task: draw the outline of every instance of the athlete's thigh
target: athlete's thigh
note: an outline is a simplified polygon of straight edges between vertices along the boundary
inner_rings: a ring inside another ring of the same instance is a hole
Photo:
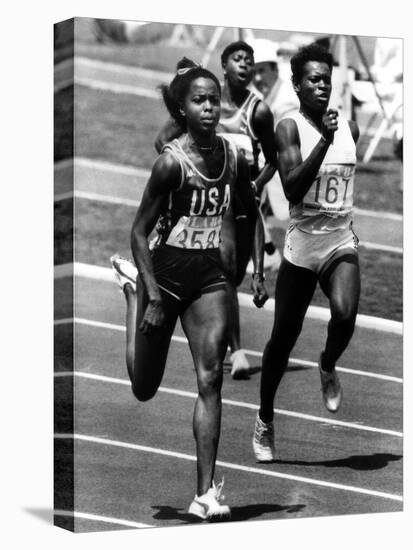
[[[357,310],[360,293],[360,273],[358,257],[355,253],[341,256],[332,262],[331,266],[325,276],[321,279],[322,287],[330,302],[331,309],[338,309],[343,312],[349,314],[353,313]]]
[[[142,284],[138,278],[137,285],[137,291],[138,301],[136,327],[135,342],[135,353],[134,368],[135,380],[137,384],[157,383],[163,374],[171,339],[179,313],[180,305],[176,299],[164,292],[162,292],[163,307],[165,315],[165,326],[149,334],[143,334],[139,328],[145,313],[146,308],[148,304],[148,298]]]
[[[228,328],[227,317],[227,297],[225,288],[212,292],[203,294],[189,305],[181,317],[182,326],[187,337],[196,368],[208,368],[214,366],[224,359],[227,346],[227,332]]]
[[[294,265],[284,258],[281,263],[276,283],[275,296],[275,318],[278,323],[289,324],[301,323],[303,319],[313,296],[317,281],[317,275],[309,269]]]

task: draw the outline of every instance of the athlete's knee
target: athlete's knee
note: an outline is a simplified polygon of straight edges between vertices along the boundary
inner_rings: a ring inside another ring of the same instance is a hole
[[[149,387],[145,387],[141,385],[136,384],[132,384],[132,392],[135,397],[138,401],[144,402],[149,400],[153,398],[155,395],[157,391],[158,387],[151,386]]]
[[[343,300],[341,301],[337,301],[332,305],[331,310],[331,322],[332,324],[341,328],[353,328],[355,323],[357,313],[357,309],[356,305]]]
[[[288,356],[295,344],[301,331],[301,327],[295,326],[293,330],[292,327],[284,327],[280,330],[275,329],[271,335],[270,339],[265,347],[264,356],[267,362],[272,362],[281,357]]]
[[[203,365],[198,367],[198,373],[197,378],[199,395],[206,396],[219,393],[222,387],[223,379],[222,362],[217,359],[214,359],[203,364]]]

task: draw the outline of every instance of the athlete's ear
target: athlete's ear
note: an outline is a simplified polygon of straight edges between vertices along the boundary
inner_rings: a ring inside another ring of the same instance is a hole
[[[181,106],[179,109],[179,111],[181,115],[182,116],[186,116],[185,112]]]
[[[296,94],[298,95],[301,89],[300,84],[298,84],[292,80],[292,82],[293,88]]]

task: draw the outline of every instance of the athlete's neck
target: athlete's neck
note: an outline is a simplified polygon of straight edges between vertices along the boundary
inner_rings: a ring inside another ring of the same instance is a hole
[[[188,146],[194,149],[201,151],[213,151],[217,148],[218,140],[215,132],[209,134],[203,135],[197,134],[192,131],[188,129],[186,136],[186,142]]]
[[[315,126],[320,129],[321,127],[322,119],[324,112],[325,111],[314,110],[310,109],[306,106],[301,105],[300,108],[300,112],[307,121]]]
[[[248,96],[250,92],[248,89],[243,86],[241,87],[230,85],[227,79],[225,79],[222,94],[222,98],[226,100],[228,103],[232,103],[240,107]]]

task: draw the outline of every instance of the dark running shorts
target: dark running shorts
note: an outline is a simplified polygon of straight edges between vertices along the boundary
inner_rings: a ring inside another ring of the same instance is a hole
[[[160,289],[182,302],[191,302],[205,294],[226,288],[226,279],[221,262],[219,249],[205,250],[187,250],[165,245],[151,251],[155,278]]]

